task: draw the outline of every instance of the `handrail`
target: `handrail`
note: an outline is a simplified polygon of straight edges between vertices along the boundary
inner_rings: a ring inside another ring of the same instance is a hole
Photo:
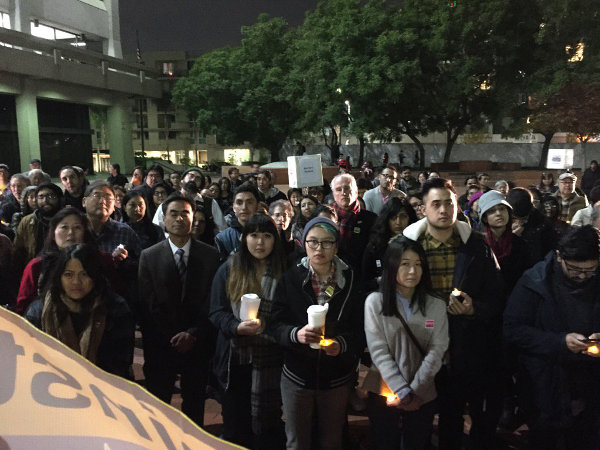
[[[104,74],[108,70],[121,72],[139,77],[141,83],[146,78],[157,79],[163,75],[157,70],[149,68],[141,64],[133,63],[127,63],[120,59],[106,55],[90,51],[77,48],[71,45],[51,40],[41,38],[24,33],[4,28],[0,28],[0,43],[9,44],[21,50],[27,50],[41,52],[47,56],[54,58],[54,63],[57,64],[61,58],[81,63],[97,66]]]

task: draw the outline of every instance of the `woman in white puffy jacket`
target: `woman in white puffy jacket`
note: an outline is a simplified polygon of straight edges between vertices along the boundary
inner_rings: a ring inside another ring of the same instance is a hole
[[[441,366],[449,341],[446,305],[444,301],[429,294],[431,287],[430,275],[425,252],[419,243],[400,236],[390,243],[384,257],[383,274],[380,292],[374,292],[367,297],[365,304],[365,330],[368,346],[373,363],[363,386],[369,391],[368,408],[373,438],[373,447],[379,449],[415,449],[428,448],[433,428],[433,417],[436,410],[435,401],[437,396],[434,379]]]

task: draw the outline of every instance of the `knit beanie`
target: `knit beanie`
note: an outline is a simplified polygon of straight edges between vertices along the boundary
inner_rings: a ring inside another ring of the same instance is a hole
[[[316,217],[312,219],[305,225],[302,237],[302,242],[304,246],[305,244],[306,238],[310,230],[314,227],[318,225],[325,229],[334,235],[337,242],[339,239],[339,229],[336,223],[329,219],[324,217]]]

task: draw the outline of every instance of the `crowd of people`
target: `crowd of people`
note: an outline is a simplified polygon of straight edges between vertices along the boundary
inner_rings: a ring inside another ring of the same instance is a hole
[[[0,301],[104,370],[132,380],[134,334],[139,326],[143,343],[145,388],[169,404],[179,378],[183,413],[203,427],[206,397],[213,396],[222,405],[223,439],[253,449],[338,449],[350,447],[347,409],[364,409],[370,420],[373,449],[430,449],[436,414],[439,449],[499,449],[498,427],[512,431],[526,424],[529,448],[600,449],[600,349],[600,168],[593,160],[577,189],[577,177],[572,172],[542,172],[539,185],[517,186],[510,180],[493,180],[485,173],[466,176],[463,195],[458,196],[454,184],[436,172],[413,174],[410,167],[365,165],[352,176],[344,165],[331,181],[311,188],[278,190],[274,174],[255,165],[249,174],[230,166],[227,176],[214,181],[195,167],[165,175],[162,166],[136,167],[128,179],[114,163],[108,180],[87,181],[84,170],[75,166],[63,166],[57,174],[62,188],[33,159],[30,172],[12,174],[7,166],[0,163]],[[259,308],[251,313],[248,298],[259,298]],[[470,432],[464,435],[464,414],[470,415]]]

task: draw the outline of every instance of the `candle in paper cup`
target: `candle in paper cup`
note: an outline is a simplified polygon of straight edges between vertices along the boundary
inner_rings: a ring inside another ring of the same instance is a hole
[[[454,288],[451,293],[452,296],[457,297],[461,297],[461,291],[456,288]]]
[[[382,381],[380,395],[385,397],[386,399],[386,404],[389,405],[399,398],[398,397],[394,392],[391,391],[391,390],[383,380]]]
[[[593,354],[598,354],[600,353],[600,349],[595,345],[594,345],[587,348],[587,352]]]
[[[328,309],[328,304],[323,305],[313,305],[309,306],[307,310],[308,318],[308,325],[314,328],[320,328],[322,337],[324,334],[325,328],[326,316]],[[320,345],[317,343],[311,343],[310,347],[314,349],[320,349]]]
[[[242,321],[249,320],[258,320],[257,316],[258,314],[260,303],[260,299],[257,294],[249,293],[250,294],[245,294],[241,297],[240,318]]]

